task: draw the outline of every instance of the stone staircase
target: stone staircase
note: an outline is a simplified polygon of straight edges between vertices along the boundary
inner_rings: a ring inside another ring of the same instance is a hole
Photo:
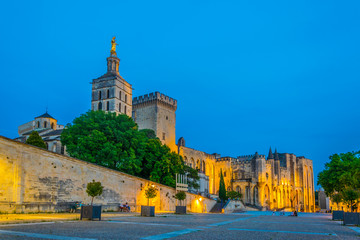
[[[216,203],[210,211],[210,213],[221,213],[222,211],[221,203]]]

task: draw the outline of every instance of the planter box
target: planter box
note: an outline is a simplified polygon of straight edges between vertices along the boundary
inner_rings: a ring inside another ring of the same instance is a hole
[[[81,209],[81,213],[80,220],[82,220],[84,218],[92,220],[95,218],[99,219],[100,222],[101,220],[101,206],[93,206],[90,205],[86,206],[82,206]]]
[[[176,209],[175,214],[186,214],[186,206],[176,206]]]
[[[155,215],[155,206],[141,206],[141,216],[152,217],[156,216]]]
[[[344,219],[344,211],[333,211],[332,214],[332,220],[339,220],[343,221]]]
[[[344,225],[359,225],[360,223],[360,213],[350,212],[345,212],[344,215],[344,222],[343,220]]]

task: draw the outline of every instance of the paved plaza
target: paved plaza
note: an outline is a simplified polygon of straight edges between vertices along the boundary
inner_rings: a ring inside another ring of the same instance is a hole
[[[299,217],[281,216],[272,216],[272,212],[249,212],[238,214],[194,214],[182,215],[166,214],[152,218],[127,215],[112,215],[104,216],[102,221],[71,221],[40,222],[0,225],[0,239],[62,239],[66,240],[75,239],[81,240],[90,239],[193,239],[287,239],[360,239],[360,228],[343,226],[339,222],[331,221],[329,214],[322,214],[300,213]]]

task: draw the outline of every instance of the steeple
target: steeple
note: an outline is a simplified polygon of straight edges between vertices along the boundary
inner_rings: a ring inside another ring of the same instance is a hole
[[[110,53],[110,57],[107,58],[107,71],[108,73],[112,73],[117,75],[121,75],[119,73],[119,66],[120,60],[117,56],[116,50],[116,46],[118,45],[115,41],[115,37],[113,37],[111,41],[111,45],[112,45]]]
[[[274,157],[270,146],[268,157],[267,160],[272,159],[274,159]]]
[[[280,160],[279,157],[278,152],[277,154],[277,150],[275,147],[274,159],[276,160]]]

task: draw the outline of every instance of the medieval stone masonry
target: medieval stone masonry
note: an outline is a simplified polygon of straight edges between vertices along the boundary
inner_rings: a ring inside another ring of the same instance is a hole
[[[223,173],[227,191],[236,191],[242,194],[242,202],[249,207],[260,209],[295,209],[299,211],[314,211],[315,203],[314,181],[312,160],[289,153],[272,152],[271,147],[268,156],[257,154],[234,157],[223,157],[219,154],[210,154],[185,146],[185,140],[182,136],[177,143],[175,134],[176,120],[177,100],[159,92],[155,92],[137,97],[132,98],[132,86],[120,76],[119,69],[120,60],[117,56],[115,50],[112,50],[110,55],[107,59],[107,73],[92,81],[92,94],[91,109],[108,111],[131,116],[141,129],[152,129],[158,138],[172,150],[181,155],[188,166],[198,170],[200,178],[200,189],[189,189],[189,192],[200,194],[205,197],[217,197],[219,189],[220,173]],[[33,129],[37,130],[36,125],[38,121],[40,125],[47,119],[40,118],[19,127],[20,140],[25,140],[28,132]],[[46,179],[38,181],[54,181],[50,173]],[[49,123],[57,121],[51,117]],[[64,167],[62,162],[57,165]],[[24,153],[27,159],[32,159]],[[18,192],[12,195],[17,197]],[[51,129],[57,129],[52,125]],[[59,154],[58,148],[54,148]],[[61,153],[67,152],[62,149]],[[73,186],[79,187],[78,183]],[[53,150],[50,146],[49,150]],[[131,189],[130,185],[126,185]]]

